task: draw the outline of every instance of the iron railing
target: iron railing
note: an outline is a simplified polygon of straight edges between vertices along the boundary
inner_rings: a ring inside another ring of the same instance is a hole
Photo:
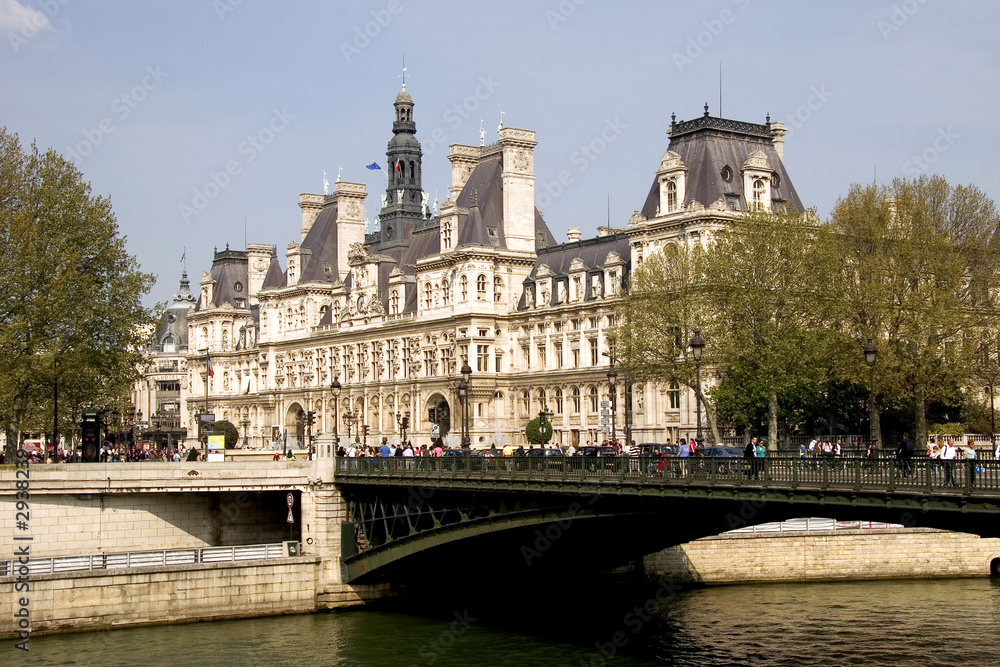
[[[682,458],[529,456],[523,457],[470,456],[451,457],[377,458],[337,458],[336,477],[343,481],[388,478],[507,480],[578,481],[667,486],[699,485],[754,486],[793,488],[803,487],[901,491],[955,491],[967,493],[1000,492],[1000,461],[979,459],[943,461],[938,459],[916,458],[907,460],[854,458],[769,456],[765,458],[728,458],[698,457]]]
[[[17,561],[4,561],[0,576],[32,576],[91,570],[111,570],[179,565],[273,559],[286,557],[285,547],[283,543],[253,545],[202,547],[181,549],[112,553],[104,553],[36,558],[29,559],[26,573],[21,568],[26,567]],[[297,544],[293,552],[298,553]]]

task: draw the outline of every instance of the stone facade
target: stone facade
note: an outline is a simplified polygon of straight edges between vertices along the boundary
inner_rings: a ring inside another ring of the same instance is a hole
[[[753,124],[708,116],[669,124],[669,147],[658,165],[651,165],[652,187],[634,215],[616,225],[596,219],[597,237],[583,239],[575,220],[566,243],[557,243],[535,204],[535,131],[501,126],[494,144],[450,146],[452,184],[439,212],[422,189],[422,153],[416,134],[413,97],[404,89],[394,102],[395,115],[383,170],[388,175],[377,221],[367,233],[365,185],[338,180],[331,192],[302,194],[282,269],[275,245],[249,244],[245,250],[217,250],[211,271],[202,274],[196,305],[189,308],[181,385],[182,418],[192,445],[197,411],[205,409],[244,428],[253,447],[299,446],[306,436],[303,415],[314,411],[319,443],[348,432],[347,412],[357,415],[350,427],[369,430],[368,444],[399,440],[402,417],[410,415],[407,434],[418,446],[442,435],[446,445],[456,445],[462,411],[457,391],[460,367],[467,362],[472,370],[468,410],[472,447],[523,441],[525,424],[542,410],[550,410],[556,443],[575,444],[609,437],[599,418],[610,400],[608,334],[616,324],[615,306],[632,267],[672,246],[702,244],[743,210],[785,207],[804,211],[782,161],[784,127],[779,123]],[[639,442],[694,435],[693,392],[675,385],[617,383],[616,424]],[[136,405],[155,406],[149,376],[132,397]],[[343,387],[339,400],[332,399],[331,384],[336,378]],[[209,354],[215,372],[206,374]]]
[[[726,534],[693,541],[645,557],[644,563],[647,576],[685,583],[714,584],[737,584],[741,583],[904,578],[978,577],[990,576],[995,559],[1000,559],[1000,539],[928,529],[900,529],[896,530],[854,530],[814,531],[774,534]]]

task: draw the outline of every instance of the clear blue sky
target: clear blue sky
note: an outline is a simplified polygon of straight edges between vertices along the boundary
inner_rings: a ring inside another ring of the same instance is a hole
[[[502,108],[505,125],[537,131],[536,169],[538,204],[558,240],[574,225],[591,237],[607,219],[620,226],[641,206],[666,145],[671,111],[682,121],[702,114],[704,102],[719,116],[719,69],[722,65],[722,116],[763,123],[766,114],[789,125],[784,161],[803,201],[824,217],[852,183],[936,173],[1000,197],[996,163],[1000,5],[984,0],[937,0],[813,2],[726,0],[700,2],[575,0],[304,2],[233,0],[0,0],[0,126],[72,157],[97,194],[110,196],[131,253],[160,280],[147,301],[167,300],[176,289],[184,246],[192,280],[210,267],[213,246],[243,248],[245,222],[248,241],[278,245],[280,255],[300,229],[299,192],[322,192],[323,175],[368,183],[368,216],[376,215],[385,177],[363,165],[384,162],[404,51],[419,137],[424,144],[424,189],[443,200],[450,182],[447,143],[478,144],[481,116],[492,143]],[[565,169],[573,181],[554,197],[552,184]]]

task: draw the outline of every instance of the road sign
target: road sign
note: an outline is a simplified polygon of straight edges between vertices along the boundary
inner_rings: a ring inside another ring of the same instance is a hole
[[[290,506],[289,509],[287,517],[286,522],[290,524],[294,523],[294,520],[292,510]]]
[[[610,428],[604,427],[605,428],[601,428],[601,433],[605,434],[609,434],[610,432]]]
[[[286,504],[288,508],[292,508],[294,504],[294,497],[292,493],[288,493],[286,496]]]
[[[611,415],[611,411],[609,410],[602,410],[601,412],[601,416],[608,417],[612,416]]]
[[[601,401],[600,403],[600,407],[603,408],[610,408],[611,406],[611,402],[609,401]]]
[[[610,424],[611,420],[608,418],[601,418],[600,422],[603,426],[604,425]]]

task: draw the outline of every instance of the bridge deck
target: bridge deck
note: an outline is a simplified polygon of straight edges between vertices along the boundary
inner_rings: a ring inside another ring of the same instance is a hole
[[[449,486],[459,488],[536,487],[571,486],[576,493],[583,486],[595,490],[614,488],[618,494],[627,489],[639,493],[660,489],[754,488],[777,491],[788,490],[826,489],[864,493],[910,493],[1000,499],[1000,462],[988,460],[946,462],[926,459],[892,460],[769,457],[764,459],[676,458],[666,460],[638,457],[506,457],[496,458],[472,456],[448,458],[339,458],[336,463],[337,483],[399,485],[417,482],[425,486]]]

